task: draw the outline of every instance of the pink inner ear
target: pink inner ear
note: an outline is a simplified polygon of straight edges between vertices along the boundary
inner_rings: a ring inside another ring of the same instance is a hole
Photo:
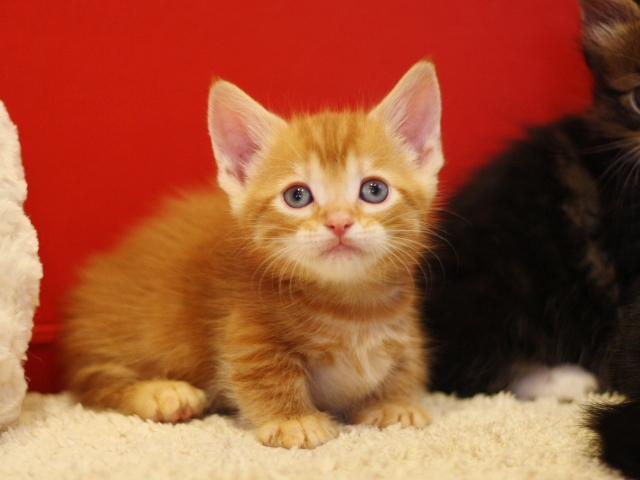
[[[253,156],[259,148],[257,144],[252,138],[248,128],[246,118],[239,112],[227,107],[227,105],[220,104],[213,119],[213,126],[217,139],[217,144],[220,150],[219,154],[224,157],[230,163],[225,166],[226,171],[236,177],[242,185],[246,179],[246,169]]]
[[[439,85],[433,65],[425,60],[416,64],[406,73],[392,90],[371,113],[384,121],[391,130],[405,141],[418,155],[417,160],[421,168],[432,157],[431,152],[439,148],[441,108]]]
[[[258,149],[257,145],[251,138],[245,126],[233,112],[226,112],[230,113],[232,118],[222,119],[220,127],[220,133],[224,138],[220,144],[225,149],[224,153],[231,162],[231,173],[239,180],[241,184],[244,184],[246,179],[246,169],[252,157]]]
[[[400,132],[409,142],[412,147],[418,152],[423,152],[425,146],[432,137],[436,137],[438,133],[439,117],[439,108],[438,99],[431,89],[422,86],[411,93],[407,106],[404,120],[400,126]]]

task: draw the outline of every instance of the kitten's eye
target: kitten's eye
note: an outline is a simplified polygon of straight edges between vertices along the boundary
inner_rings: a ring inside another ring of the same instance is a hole
[[[369,203],[379,203],[383,202],[386,198],[388,194],[388,188],[386,184],[380,180],[376,179],[372,179],[364,182],[361,187],[360,196],[361,199]]]
[[[313,197],[309,188],[304,186],[296,185],[289,188],[285,191],[283,196],[285,201],[290,207],[295,208],[301,208],[306,206],[313,202]]]

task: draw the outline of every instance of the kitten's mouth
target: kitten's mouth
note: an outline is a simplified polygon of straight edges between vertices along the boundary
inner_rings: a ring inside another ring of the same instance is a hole
[[[322,254],[324,256],[342,256],[355,255],[361,252],[358,248],[340,242],[324,251]]]

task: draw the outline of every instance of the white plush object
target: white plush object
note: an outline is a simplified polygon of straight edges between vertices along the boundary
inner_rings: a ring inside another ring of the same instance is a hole
[[[382,430],[367,426],[340,426],[340,436],[313,450],[288,450],[265,447],[256,440],[252,432],[241,427],[233,418],[216,415],[176,425],[160,424],[110,412],[95,412],[78,405],[68,394],[48,395],[28,393],[19,422],[0,435],[0,479],[85,480],[89,479],[146,480],[200,479],[233,480],[267,479],[280,480],[367,480],[371,479],[424,480],[474,479],[483,480],[622,480],[621,476],[604,466],[592,455],[589,433],[580,426],[584,402],[608,400],[593,394],[574,403],[564,403],[548,397],[530,401],[521,401],[506,393],[463,400],[440,394],[425,394],[421,400],[432,412],[435,423],[424,429],[392,427]]]
[[[0,101],[0,429],[17,419],[20,413],[27,386],[24,374],[23,363],[32,332],[34,311],[39,301],[39,288],[42,275],[42,266],[38,257],[38,242],[36,232],[23,210],[23,204],[26,198],[27,188],[21,160],[20,146],[16,127],[11,121],[4,105]]]

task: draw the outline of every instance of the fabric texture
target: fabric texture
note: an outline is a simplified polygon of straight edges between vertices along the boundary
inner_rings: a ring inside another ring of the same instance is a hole
[[[40,282],[42,275],[42,266],[38,257],[38,242],[36,232],[23,210],[23,204],[26,198],[27,188],[21,158],[20,146],[16,127],[11,121],[4,104],[0,101],[0,429],[14,421],[18,417],[27,388],[23,366],[33,327],[33,315],[38,303]]]
[[[393,426],[383,430],[365,426],[341,425],[339,437],[313,450],[266,448],[255,439],[252,431],[244,428],[232,417],[213,415],[179,424],[160,424],[110,412],[96,412],[83,408],[67,394],[49,395],[28,393],[18,423],[0,435],[0,478],[103,479],[334,479],[475,479],[510,480],[529,479],[598,480],[623,478],[599,462],[593,455],[590,436],[581,426],[582,405],[608,398],[595,395],[575,403],[562,403],[550,397],[524,402],[507,393],[463,399],[437,393],[425,395],[421,400],[433,413],[434,423],[423,430]]]

